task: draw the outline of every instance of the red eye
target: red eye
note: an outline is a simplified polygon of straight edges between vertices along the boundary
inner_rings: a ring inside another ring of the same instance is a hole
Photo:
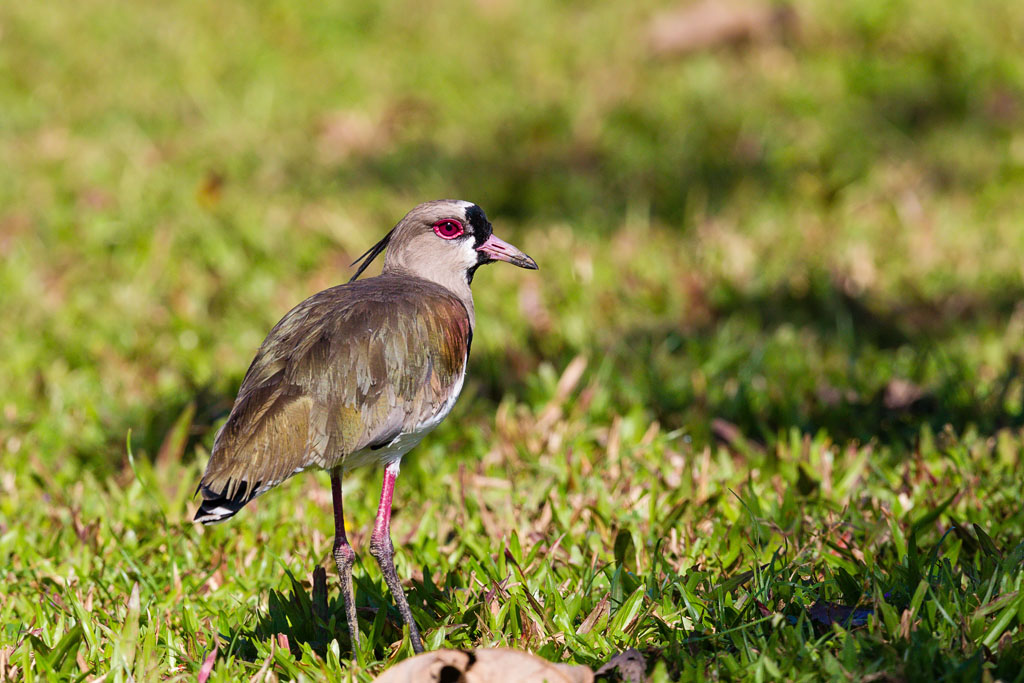
[[[464,233],[464,229],[462,225],[459,221],[452,219],[446,219],[436,222],[433,226],[434,232],[443,239],[450,240],[460,236]]]

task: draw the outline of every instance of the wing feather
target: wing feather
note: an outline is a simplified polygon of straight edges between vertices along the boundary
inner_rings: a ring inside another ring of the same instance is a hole
[[[204,500],[196,520],[208,522],[222,521],[239,510],[247,501],[306,467],[332,468],[343,464],[346,457],[360,450],[381,446],[439,413],[463,375],[471,334],[471,322],[464,304],[448,290],[423,280],[382,276],[335,287],[313,296],[288,313],[269,334],[247,372],[227,422],[216,438],[211,459],[200,485]]]

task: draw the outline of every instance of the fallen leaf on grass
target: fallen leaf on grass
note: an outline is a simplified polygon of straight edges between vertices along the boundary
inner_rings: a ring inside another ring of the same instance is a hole
[[[654,17],[649,26],[648,33],[649,41],[655,54],[662,55],[684,55],[723,45],[730,45],[769,40],[791,29],[797,19],[793,9],[784,5],[758,4],[743,2],[724,2],[720,0],[705,0],[662,13]]]
[[[897,411],[907,410],[927,395],[925,390],[912,382],[901,378],[894,378],[884,387],[883,404],[886,409]]]
[[[206,683],[212,672],[218,651],[216,644],[210,653],[204,660],[197,677],[198,683]]]
[[[617,673],[620,680],[626,683],[643,683],[646,679],[646,662],[642,654],[634,648],[629,648],[613,657],[596,671],[594,675],[599,676]]]
[[[756,442],[748,440],[743,434],[741,429],[735,424],[721,418],[713,418],[711,425],[711,429],[714,435],[727,445],[739,451],[752,451],[756,453],[764,453],[764,448]]]
[[[212,209],[220,202],[226,182],[226,178],[223,174],[210,170],[203,178],[197,188],[196,193],[196,199],[199,205],[206,209]]]
[[[391,133],[378,121],[365,112],[358,110],[345,110],[333,112],[323,117],[318,126],[317,145],[317,153],[321,162],[328,164],[335,164],[343,162],[350,158],[369,156],[384,149],[390,142]]]
[[[586,617],[577,630],[577,635],[585,635],[591,631],[601,616],[608,613],[608,608],[611,592],[607,592],[587,617]]]
[[[528,653],[506,648],[465,651],[448,649],[425,653],[399,663],[376,678],[376,683],[431,683],[443,681],[450,683],[516,682],[531,683],[592,683],[595,674],[587,667],[553,663]]]

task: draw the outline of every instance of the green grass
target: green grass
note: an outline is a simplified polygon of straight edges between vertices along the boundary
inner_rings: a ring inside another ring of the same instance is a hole
[[[643,651],[657,680],[1024,680],[1024,270],[1024,56],[1024,6],[1014,2],[795,2],[797,28],[775,40],[672,59],[650,55],[644,31],[663,3],[386,2],[363,8],[276,2],[3,3],[0,12],[0,405],[0,680],[192,680],[215,650],[212,679],[368,679],[412,652],[367,546],[381,473],[357,471],[345,481],[363,646],[353,662],[333,572],[329,486],[323,473],[294,478],[221,527],[192,527],[194,485],[255,348],[280,316],[304,297],[348,278],[348,264],[419,200],[469,198],[485,207],[499,234],[537,258],[539,274],[495,265],[475,278],[478,325],[467,388],[451,417],[403,462],[393,523],[399,571],[429,647],[510,646],[593,667],[629,646]],[[316,567],[328,569],[327,597],[312,587]],[[829,610],[855,618],[827,624]]]

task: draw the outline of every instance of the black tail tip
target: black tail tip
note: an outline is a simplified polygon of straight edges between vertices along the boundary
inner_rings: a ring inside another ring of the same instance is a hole
[[[235,503],[222,498],[214,500],[206,500],[201,504],[194,517],[194,522],[201,523],[205,525],[215,524],[225,521],[233,516],[243,507],[245,503]]]
[[[227,495],[232,488],[230,482],[218,493],[200,484],[203,500],[199,508],[196,512],[193,521],[206,525],[220,523],[232,517],[253,498],[259,486],[259,482],[254,486],[249,486],[247,482],[241,482],[231,496]]]

